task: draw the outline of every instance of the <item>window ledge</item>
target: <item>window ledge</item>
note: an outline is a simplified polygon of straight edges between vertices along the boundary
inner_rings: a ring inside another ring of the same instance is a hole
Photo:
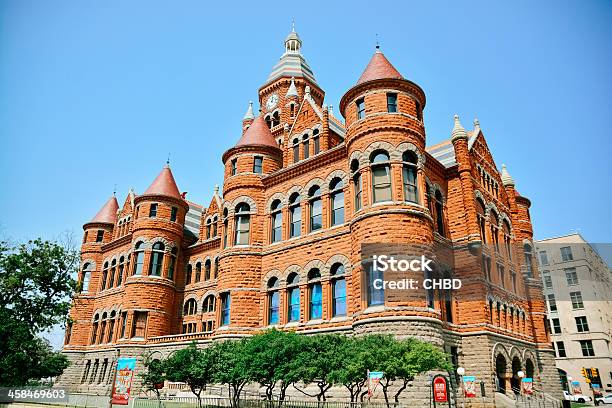
[[[329,322],[332,323],[338,322],[342,322],[350,320],[350,319],[348,316],[344,315],[342,316],[336,316],[332,318],[331,318]]]
[[[299,321],[291,321],[293,322],[288,322],[284,327],[288,328],[293,327],[297,327],[301,325],[301,322]]]
[[[307,322],[306,323],[307,326],[312,325],[317,325],[321,324],[325,322],[322,318],[318,318],[320,319],[314,319],[310,320]]]

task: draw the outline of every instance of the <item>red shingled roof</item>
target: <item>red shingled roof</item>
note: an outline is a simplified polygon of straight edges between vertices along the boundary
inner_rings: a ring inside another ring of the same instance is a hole
[[[266,123],[262,116],[258,116],[236,144],[236,148],[237,146],[262,145],[278,148],[278,145]]]
[[[377,49],[368,64],[366,68],[357,82],[357,85],[371,80],[392,78],[397,79],[403,79],[402,76],[388,60],[381,51]]]
[[[160,173],[153,182],[144,193],[144,195],[158,195],[169,196],[174,198],[181,199],[182,198],[172,173],[169,167],[165,166]]]
[[[107,223],[114,224],[116,219],[117,214],[117,210],[119,209],[118,203],[115,196],[111,196],[104,205],[90,222],[93,223]]]

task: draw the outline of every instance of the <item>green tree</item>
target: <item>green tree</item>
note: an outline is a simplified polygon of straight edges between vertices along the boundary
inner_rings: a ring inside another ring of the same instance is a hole
[[[343,360],[343,364],[339,369],[335,370],[331,373],[331,377],[335,383],[343,385],[349,392],[351,402],[357,402],[363,388],[367,381],[367,372],[368,368],[366,362],[365,355],[369,352],[368,347],[371,346],[366,337],[360,337],[356,338],[351,338],[347,341],[343,342],[340,352]]]
[[[210,350],[206,349],[197,349],[195,342],[184,349],[178,350],[167,359],[164,365],[166,370],[166,378],[171,381],[182,382],[187,383],[191,390],[198,400],[198,406],[202,407],[201,398],[201,392],[205,390],[207,385],[213,383],[214,369],[213,359]]]
[[[161,407],[160,384],[163,385],[166,378],[165,371],[165,361],[153,357],[153,353],[148,353],[143,356],[143,364],[146,370],[144,373],[140,374],[143,389],[147,392],[152,392],[155,394],[158,401],[158,406]]]
[[[247,353],[247,339],[241,339],[239,340],[230,340],[217,343],[211,347],[210,351],[214,369],[214,382],[222,384],[227,384],[230,390],[230,400],[232,407],[239,407],[240,398],[243,388],[248,382],[252,380],[249,375],[250,371],[249,364],[249,357]]]
[[[24,385],[41,378],[59,376],[68,365],[66,357],[52,350],[48,342],[39,337],[40,333],[64,321],[70,307],[70,298],[74,291],[76,284],[72,276],[76,271],[78,263],[78,253],[68,242],[63,244],[38,239],[15,247],[0,241],[0,334],[0,386],[15,386]]]

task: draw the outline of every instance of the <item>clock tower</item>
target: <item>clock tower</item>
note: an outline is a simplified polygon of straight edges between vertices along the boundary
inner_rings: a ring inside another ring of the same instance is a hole
[[[323,106],[324,92],[317,83],[312,70],[301,53],[302,42],[294,26],[284,42],[284,52],[270,74],[264,85],[259,90],[259,102],[261,109],[261,114],[275,138],[281,137],[286,124],[291,125],[297,114],[300,102],[306,94],[306,87],[310,88],[310,95],[318,106]]]

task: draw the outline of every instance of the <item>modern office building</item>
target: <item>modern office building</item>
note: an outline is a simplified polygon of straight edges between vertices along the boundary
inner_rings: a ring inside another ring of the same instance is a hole
[[[605,392],[612,392],[612,273],[608,266],[595,249],[578,233],[535,242],[547,305],[550,331],[556,354],[556,363],[565,389],[574,392],[577,387],[585,394],[590,394],[592,386]]]

